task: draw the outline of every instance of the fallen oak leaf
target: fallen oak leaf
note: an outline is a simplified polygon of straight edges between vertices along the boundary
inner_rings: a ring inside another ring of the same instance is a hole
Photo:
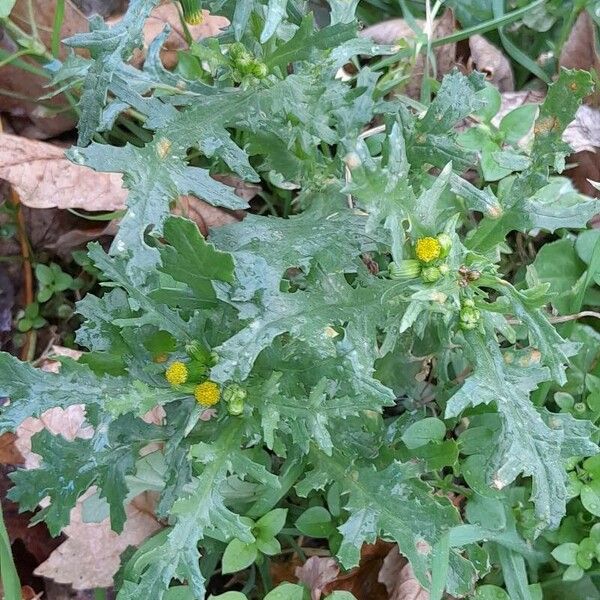
[[[52,408],[42,414],[39,419],[32,417],[25,419],[17,429],[17,438],[15,442],[16,448],[24,458],[24,468],[29,469],[34,469],[40,466],[42,456],[32,452],[31,438],[37,433],[45,429],[54,435],[60,435],[70,442],[77,438],[88,439],[93,438],[93,428],[86,423],[85,405],[78,404],[69,406],[65,409],[58,407]]]
[[[295,568],[295,573],[299,582],[307,586],[311,594],[311,600],[320,600],[323,591],[326,586],[337,578],[339,574],[340,568],[337,562],[334,558],[313,556],[306,561],[303,566]]]
[[[358,567],[338,576],[335,580],[325,586],[324,592],[329,595],[334,591],[347,591],[351,593],[359,600],[388,600],[386,588],[378,579],[384,560],[394,546],[393,544],[379,539],[373,544],[362,544],[360,560]]]
[[[597,45],[596,26],[591,16],[588,11],[584,9],[579,15],[562,49],[559,59],[559,68],[580,69],[589,71],[594,70],[600,74],[600,56],[597,50]],[[600,91],[596,91],[585,100],[591,106],[600,107]]]
[[[113,533],[108,518],[99,523],[84,523],[82,517],[82,503],[87,496],[83,496],[71,511],[70,524],[62,531],[68,538],[34,571],[35,575],[52,579],[58,583],[71,584],[75,590],[112,587],[113,579],[120,566],[120,555],[128,546],[136,546],[163,527],[147,509],[145,498],[141,498],[138,506],[135,499],[125,507],[127,517],[122,534]]]
[[[121,186],[121,176],[113,173],[92,173],[89,169],[72,163],[65,157],[63,149],[54,145],[8,134],[0,134],[0,178],[9,182],[16,189],[23,205],[35,208],[84,208],[91,211],[112,211],[123,207],[127,193]]]
[[[13,185],[18,193],[23,205],[37,209],[78,209],[93,212],[111,212],[124,209],[127,195],[122,186],[121,174],[96,172],[85,167],[71,163],[65,156],[62,148],[45,142],[29,140],[13,135],[0,133],[0,177]],[[233,212],[214,207],[195,197],[183,196],[178,204],[180,212],[195,221],[206,236],[208,229],[239,220],[244,216],[244,212]],[[244,182],[231,175],[214,176],[234,188],[237,195],[246,199],[254,197],[260,188]],[[90,236],[109,235],[114,233],[114,227],[107,226],[96,228],[92,234],[87,232],[72,236],[75,240],[60,238],[64,244],[90,240]],[[56,240],[49,248],[60,249],[60,244]]]
[[[429,600],[430,596],[429,592],[421,586],[414,574],[409,562],[400,554],[397,546],[394,546],[385,558],[379,574],[378,580],[386,586],[389,596],[389,600]]]
[[[514,77],[510,61],[499,48],[480,35],[474,35],[469,38],[468,43],[470,54],[466,62],[468,71],[476,70],[485,74],[487,81],[497,88],[501,92],[514,91]]]

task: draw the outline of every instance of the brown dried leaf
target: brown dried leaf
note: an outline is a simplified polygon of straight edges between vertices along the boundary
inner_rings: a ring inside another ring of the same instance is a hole
[[[167,24],[171,26],[171,32],[161,52],[161,59],[166,68],[171,69],[177,64],[177,51],[188,47],[183,29],[181,25],[179,14],[177,7],[173,2],[159,6],[153,10],[144,27],[144,45],[146,49],[152,41],[161,33]],[[204,20],[200,25],[189,25],[188,28],[193,39],[197,40],[218,35],[222,29],[229,25],[229,21],[224,16],[212,15],[207,11],[203,10]],[[144,59],[138,54],[134,62],[138,64]]]
[[[591,107],[583,104],[577,111],[575,120],[568,125],[563,135],[563,141],[568,142],[575,152],[589,151],[594,152],[600,148],[600,110]]]
[[[330,557],[323,557],[313,556],[307,560],[303,566],[295,569],[297,580],[307,586],[311,593],[311,600],[320,600],[322,592],[326,586],[337,578],[340,570],[336,560]]]
[[[600,192],[597,187],[592,185],[591,181],[597,182],[600,181],[600,149],[594,152],[588,151],[583,151],[572,154],[568,159],[568,167],[564,174],[570,178],[575,186],[580,192],[592,197],[600,197]],[[600,226],[600,216],[597,215],[591,220],[594,227]]]
[[[295,573],[296,569],[302,565],[302,561],[295,552],[293,555],[276,557],[270,563],[270,573],[273,585],[274,588],[281,583],[285,582],[296,583],[297,579]],[[285,560],[281,560],[282,557]]]
[[[597,51],[596,28],[591,16],[586,10],[583,10],[578,17],[561,52],[559,60],[559,66],[572,69],[595,70],[600,74],[600,56]],[[597,91],[586,99],[587,103],[596,107],[600,107],[600,91]]]
[[[71,441],[77,438],[90,439],[93,435],[93,428],[85,423],[85,405],[72,405],[65,409],[58,407],[53,408],[43,413],[39,419],[31,417],[26,419],[17,429],[17,438],[14,445],[24,458],[26,470],[39,467],[42,458],[31,451],[31,438],[42,429],[46,429],[54,435],[61,435],[66,439]]]
[[[13,135],[0,133],[0,179],[6,180],[15,187],[23,205],[37,209],[60,208],[75,208],[91,211],[113,211],[125,208],[127,192],[122,187],[122,175],[111,173],[97,173],[68,161],[60,147],[40,141],[27,140]],[[188,217],[197,223],[203,234],[207,235],[209,229],[240,220],[245,216],[244,211],[231,211],[215,207],[194,197],[182,196],[175,212]],[[52,240],[44,240],[44,247],[62,252],[103,235],[114,235],[115,225],[110,223],[97,226],[75,228],[71,225],[66,231],[55,232]],[[235,193],[245,199],[252,199],[260,190],[258,186],[246,183],[231,175],[216,175],[215,178],[235,188]],[[37,223],[41,215],[37,214],[31,221]],[[31,235],[31,239],[35,241],[39,236]]]
[[[379,581],[386,586],[389,596],[389,600],[429,600],[430,596],[427,590],[423,588],[415,577],[411,567],[407,560],[399,553],[397,546],[394,546],[384,560],[382,568],[379,574]]]
[[[121,175],[107,173],[95,173],[87,168],[73,164],[64,157],[64,152],[61,148],[44,142],[31,140],[7,134],[0,134],[0,178],[9,181],[15,188],[23,204],[35,208],[83,208],[90,211],[112,211],[123,207],[127,193],[121,188]]]
[[[72,585],[74,589],[104,588],[112,586],[114,576],[120,567],[120,554],[129,546],[136,546],[163,527],[147,509],[145,498],[138,497],[140,501],[135,500],[126,507],[127,518],[123,532],[119,535],[112,531],[108,518],[100,523],[83,523],[81,511],[82,500],[71,510],[71,522],[63,531],[69,537],[35,571],[36,575],[49,578],[58,582]]]
[[[19,96],[23,96],[32,100],[24,100],[19,97],[11,97],[4,94],[0,95],[0,111],[5,111],[12,115],[11,122],[15,130],[25,137],[43,139],[54,136],[74,128],[77,116],[71,111],[61,110],[69,107],[69,103],[63,95],[42,102],[37,100],[47,94],[48,79],[23,70],[9,63],[0,70],[0,87]],[[48,49],[51,45],[54,16],[56,8],[56,0],[36,0],[33,14],[40,39]],[[67,0],[65,4],[65,11],[59,39],[64,39],[76,33],[89,30],[86,17],[71,1]],[[27,33],[31,32],[27,0],[18,0],[11,14],[11,20]],[[7,34],[0,31],[0,48],[13,53],[17,48]],[[37,62],[27,57],[22,57],[21,60],[39,66]],[[61,47],[61,58],[66,57],[66,49]]]
[[[30,512],[21,513],[17,504],[6,499],[6,494],[13,484],[8,476],[14,467],[1,466],[0,471],[0,495],[5,523],[11,544],[20,539],[23,544],[25,551],[35,559],[35,563],[32,568],[46,560],[53,550],[59,546],[62,540],[58,538],[52,538],[44,523],[29,524],[34,515]],[[17,568],[20,569],[23,565],[17,562]]]
[[[375,544],[362,544],[359,566],[340,576],[324,588],[324,593],[329,594],[337,590],[350,592],[359,600],[388,600],[387,588],[378,581],[378,576],[383,564],[384,559],[388,555],[393,544],[378,539]]]
[[[54,20],[56,12],[57,0],[36,0],[34,9],[32,13],[40,40],[47,49],[51,47]],[[89,29],[87,18],[71,0],[65,0],[65,9],[59,37],[61,40]],[[29,0],[17,0],[15,6],[11,12],[10,19],[26,33],[31,34],[32,30],[29,15]],[[67,49],[62,47],[61,58],[66,57]]]
[[[0,464],[7,465],[22,465],[24,462],[24,458],[19,451],[15,444],[17,437],[14,433],[8,432],[0,436]]]
[[[213,228],[242,220],[245,213],[242,211],[230,211],[226,209],[215,207],[207,203],[192,196],[181,196],[173,213],[179,214],[188,218],[195,222],[203,235],[207,236],[210,228]]]
[[[514,90],[514,78],[510,62],[500,49],[480,35],[474,35],[469,38],[470,57],[468,63],[469,70],[475,69],[485,74],[487,80],[501,92],[508,92]]]
[[[366,28],[360,32],[360,36],[369,38],[378,43],[385,44],[393,44],[402,39],[410,42],[415,36],[414,32],[404,19],[391,19]],[[443,76],[452,70],[456,63],[456,44],[446,44],[435,49],[434,54],[436,62],[436,73],[439,81]],[[416,58],[411,72],[411,76],[403,91],[408,96],[412,98],[419,98],[425,69],[426,61],[425,55],[421,53]],[[431,38],[436,39],[447,36],[455,31],[455,22],[453,13],[451,9],[446,9],[443,15],[435,21]],[[425,20],[416,20],[422,30],[425,26]]]

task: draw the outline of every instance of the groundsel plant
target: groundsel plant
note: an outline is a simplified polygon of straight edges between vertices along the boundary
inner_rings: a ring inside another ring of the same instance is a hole
[[[447,74],[429,107],[382,95],[377,86],[380,72],[360,64],[395,51],[357,36],[353,2],[331,0],[331,23],[319,29],[301,1],[215,1],[206,6],[232,23],[220,36],[194,43],[176,71],[167,71],[158,58],[167,30],[150,45],[142,70],[127,62],[140,43],[143,24],[158,0],[132,0],[123,21],[111,27],[92,17],[89,33],[75,35],[65,43],[88,51],[90,58],[72,54],[54,76],[56,84],[82,86],[78,145],[67,152],[72,161],[98,171],[122,173],[129,207],[109,252],[91,243],[88,256],[102,276],[101,294],[86,296],[76,307],[83,321],[76,340],[85,351],[78,362],[63,358],[59,374],[48,374],[0,353],[0,395],[11,399],[0,411],[0,430],[13,431],[27,418],[55,407],[83,404],[94,437],[69,441],[44,429],[33,437],[32,450],[43,457],[39,469],[16,471],[10,496],[25,510],[35,510],[45,497],[50,501],[35,515],[56,536],[68,522],[70,511],[91,486],[99,520],[108,516],[114,532],[123,531],[126,503],[145,490],[157,492],[156,514],[166,527],[124,557],[118,584],[118,599],[204,598],[213,573],[247,570],[249,578],[293,538],[293,520],[308,506],[326,506],[335,524],[325,544],[346,570],[358,564],[362,544],[381,538],[395,542],[432,598],[469,596],[494,565],[500,564],[512,598],[528,598],[526,562],[537,558],[514,525],[514,500],[531,509],[533,538],[560,525],[568,498],[566,460],[596,454],[596,430],[591,421],[552,411],[529,397],[539,386],[562,385],[577,344],[560,336],[548,316],[549,289],[530,271],[517,287],[499,268],[512,233],[585,227],[597,206],[559,176],[569,150],[561,135],[592,86],[589,73],[563,70],[544,101],[493,156],[504,175],[490,185],[475,186],[464,174],[479,171],[479,154],[458,143],[455,127],[489,112],[489,88],[481,74]],[[169,213],[180,195],[192,195],[222,209],[248,209],[247,203],[212,175],[225,174],[260,185],[267,198],[292,198],[293,217],[247,215],[243,221],[212,230],[206,240],[191,221]],[[101,140],[125,112],[151,133],[151,141],[114,146]],[[248,597],[265,597],[269,577],[245,588]],[[491,505],[505,517],[495,528],[481,517]],[[161,406],[165,413],[161,426],[141,418]],[[350,61],[358,70],[346,81],[335,76]],[[182,1],[187,16],[196,8]]]

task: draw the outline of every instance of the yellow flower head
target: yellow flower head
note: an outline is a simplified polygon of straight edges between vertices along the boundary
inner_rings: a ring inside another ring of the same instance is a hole
[[[196,400],[202,407],[210,407],[216,405],[220,400],[221,393],[218,384],[212,381],[205,381],[195,387],[194,394]]]
[[[181,385],[187,382],[188,376],[188,371],[187,367],[183,362],[179,361],[175,361],[168,367],[165,373],[165,376],[168,382],[172,385]]]
[[[430,237],[425,237],[417,240],[415,250],[417,258],[422,262],[427,263],[432,261],[440,257],[441,249],[441,244],[436,238]]]

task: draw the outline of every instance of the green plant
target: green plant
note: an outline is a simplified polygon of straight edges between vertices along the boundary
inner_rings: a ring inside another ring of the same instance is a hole
[[[357,37],[352,3],[332,1],[332,24],[319,30],[296,2],[248,2],[213,2],[213,7],[233,20],[229,32],[193,48],[190,56],[215,58],[192,66],[203,73],[190,81],[164,69],[158,57],[163,35],[149,49],[144,71],[135,71],[127,62],[155,0],[133,0],[123,20],[111,29],[92,19],[92,30],[66,42],[90,50],[93,58],[68,58],[58,78],[84,78],[78,146],[68,152],[73,161],[98,170],[123,172],[129,206],[109,254],[93,243],[88,254],[106,289],[102,297],[87,295],[76,307],[84,320],[76,339],[87,350],[79,362],[64,360],[59,374],[44,373],[0,353],[0,395],[12,399],[0,412],[0,429],[13,430],[25,419],[53,407],[84,403],[93,438],[68,441],[45,430],[32,437],[32,449],[43,457],[40,469],[15,472],[11,498],[30,511],[46,496],[51,502],[37,514],[55,535],[68,523],[70,510],[91,485],[115,532],[123,530],[126,503],[134,492],[159,491],[156,513],[167,526],[122,559],[119,599],[202,598],[214,572],[248,570],[247,588],[217,598],[306,598],[308,590],[292,583],[271,590],[268,557],[303,531],[326,541],[345,569],[357,565],[362,544],[381,537],[396,542],[432,599],[485,593],[502,585],[513,599],[532,600],[545,582],[529,581],[527,565],[553,565],[543,533],[560,527],[570,499],[573,462],[598,453],[594,422],[554,403],[554,392],[565,392],[586,367],[570,312],[559,333],[547,308],[552,296],[541,262],[509,282],[500,269],[510,236],[542,229],[546,234],[584,228],[597,206],[558,176],[569,150],[560,137],[593,82],[588,73],[563,70],[539,109],[530,145],[517,146],[523,132],[513,125],[489,126],[497,108],[481,75],[448,74],[430,105],[415,113],[401,99],[385,100],[377,90],[378,74],[364,67],[350,84],[335,77],[340,67],[354,56],[395,52]],[[214,230],[206,241],[192,222],[168,213],[179,194],[193,194],[219,207],[245,208],[245,202],[210,175],[225,172],[291,194],[298,213],[288,218],[249,215],[241,222]],[[91,141],[127,107],[139,114],[152,138],[140,145],[113,146]],[[566,308],[579,312],[595,283],[598,262],[593,257],[582,269]],[[454,127],[466,117],[485,114],[471,150],[458,142]],[[488,176],[484,153],[505,170],[480,189],[460,175],[469,168]],[[235,56],[264,64],[265,76],[234,77],[228,57]],[[166,425],[151,425],[139,418],[159,405],[166,411]],[[349,594],[337,591],[329,598],[343,600]],[[155,441],[151,454],[140,452]]]

